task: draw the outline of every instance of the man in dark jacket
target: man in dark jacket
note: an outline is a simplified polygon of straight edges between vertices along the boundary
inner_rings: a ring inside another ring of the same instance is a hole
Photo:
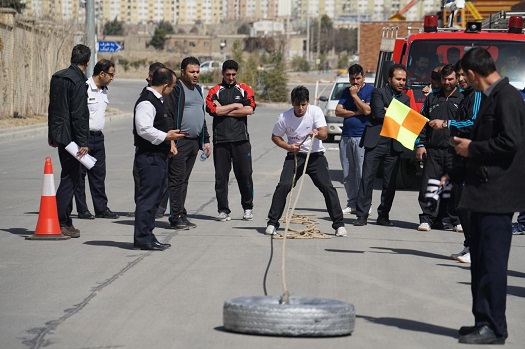
[[[422,212],[419,216],[420,223],[418,231],[428,231],[434,228],[443,229],[442,217],[448,215],[455,231],[463,232],[453,199],[442,201],[438,207],[430,207],[425,199],[429,179],[438,179],[452,168],[452,162],[454,154],[448,143],[450,132],[448,126],[448,121],[456,119],[459,105],[463,97],[457,85],[456,73],[453,65],[448,64],[440,70],[441,80],[441,88],[433,91],[426,97],[421,114],[431,121],[437,119],[445,121],[444,129],[433,129],[428,123],[422,130],[416,143],[416,155],[417,159],[424,162],[422,181],[418,199]]]
[[[72,211],[72,201],[75,191],[80,179],[81,165],[78,160],[88,153],[89,117],[89,112],[87,102],[87,87],[84,72],[89,62],[91,52],[88,46],[80,44],[73,48],[71,58],[71,64],[69,68],[56,72],[52,77],[50,84],[50,100],[48,110],[48,142],[50,146],[57,147],[62,170],[59,186],[56,193],[58,216],[62,234],[77,239],[80,235],[80,231],[74,227],[70,215]],[[79,148],[75,159],[65,148],[70,142],[75,142]]]
[[[397,64],[389,68],[388,82],[387,86],[373,90],[370,103],[371,113],[361,140],[361,145],[365,147],[365,153],[361,180],[358,194],[355,226],[363,226],[367,224],[367,220],[372,201],[373,185],[381,159],[383,164],[383,185],[380,204],[377,211],[378,215],[376,224],[386,226],[394,226],[389,218],[389,214],[395,194],[396,180],[400,155],[404,147],[397,141],[380,135],[387,107],[394,98],[409,106],[410,98],[402,92],[406,84],[406,70],[405,66]]]
[[[168,114],[174,121],[174,127],[187,135],[182,139],[176,140],[176,154],[168,160],[168,176],[171,214],[169,219],[171,228],[184,229],[195,228],[197,225],[188,220],[185,205],[189,178],[200,148],[204,151],[208,158],[212,152],[205,120],[204,100],[201,87],[197,84],[200,71],[200,63],[196,57],[185,57],[181,63],[181,74],[166,102],[166,107]]]
[[[471,288],[473,300],[472,310],[475,320],[474,326],[465,326],[459,329],[459,342],[475,344],[503,344],[508,336],[506,318],[507,268],[512,236],[512,220],[513,212],[525,210],[525,181],[525,161],[525,108],[520,94],[509,82],[508,78],[502,78],[496,70],[494,61],[487,50],[480,48],[475,48],[468,51],[461,60],[461,65],[471,86],[485,95],[471,133],[471,139],[454,137],[456,153],[465,158],[464,166],[455,166],[449,177],[456,183],[465,183],[459,207],[471,211]],[[442,181],[448,180],[448,176],[443,176]]]

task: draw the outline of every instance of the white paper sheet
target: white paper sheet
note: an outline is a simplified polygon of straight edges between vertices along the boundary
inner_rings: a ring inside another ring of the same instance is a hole
[[[76,144],[77,143],[73,141],[64,148],[73,156],[84,166],[89,170],[94,166],[97,159],[92,156],[88,154],[86,154],[81,158],[77,157],[77,154],[79,150],[79,146]]]

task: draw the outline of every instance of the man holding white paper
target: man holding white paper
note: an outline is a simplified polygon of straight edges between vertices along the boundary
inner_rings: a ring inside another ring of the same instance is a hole
[[[72,203],[74,193],[80,179],[80,173],[81,165],[77,158],[81,158],[88,153],[89,119],[89,112],[87,104],[87,92],[85,70],[89,62],[91,52],[90,48],[80,43],[73,48],[71,58],[71,65],[67,68],[53,74],[50,84],[50,100],[48,110],[48,142],[50,146],[57,147],[62,170],[60,179],[60,183],[56,193],[58,216],[62,234],[77,239],[80,235],[80,231],[74,227],[71,219]],[[75,158],[64,148],[73,141],[78,144],[79,148]]]

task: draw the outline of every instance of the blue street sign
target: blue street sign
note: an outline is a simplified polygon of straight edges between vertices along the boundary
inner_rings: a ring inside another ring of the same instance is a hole
[[[97,50],[99,52],[116,52],[122,49],[123,48],[118,42],[110,41],[98,41],[98,45]]]

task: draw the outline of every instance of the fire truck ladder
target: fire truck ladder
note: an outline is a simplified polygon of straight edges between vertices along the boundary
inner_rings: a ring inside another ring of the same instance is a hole
[[[386,84],[386,80],[388,76],[389,65],[384,63],[392,60],[396,37],[398,36],[398,31],[400,29],[396,26],[391,27],[386,27],[382,28],[382,37],[380,46],[380,50],[376,70],[375,87],[382,87]]]
[[[500,11],[495,13],[490,13],[489,17],[482,21],[482,28],[487,29],[500,29],[508,27],[508,21],[510,16],[518,16],[525,17],[525,11]]]

